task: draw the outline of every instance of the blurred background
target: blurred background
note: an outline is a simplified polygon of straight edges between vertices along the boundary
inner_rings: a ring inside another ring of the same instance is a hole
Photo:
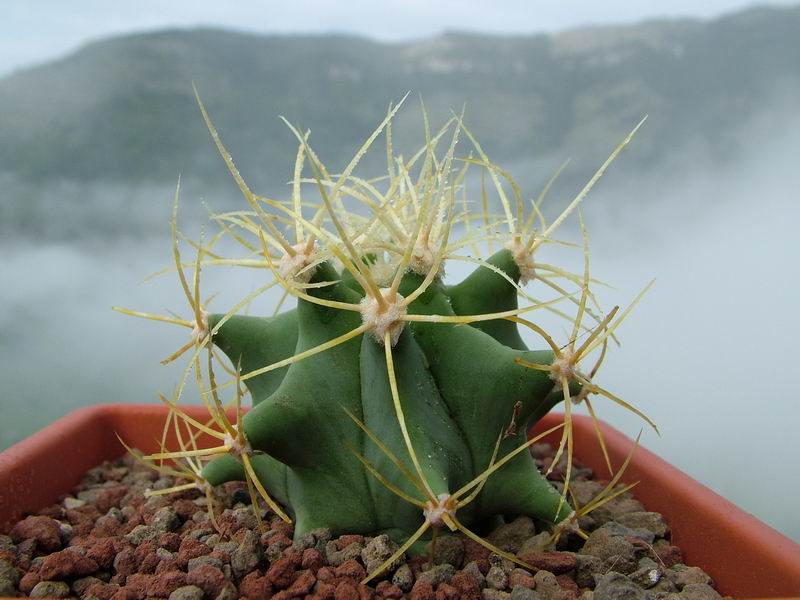
[[[238,166],[255,192],[286,198],[296,144],[278,114],[311,129],[311,142],[332,171],[342,167],[385,114],[388,104],[413,91],[395,126],[396,146],[410,149],[424,140],[417,96],[422,95],[436,125],[466,104],[466,120],[492,159],[516,176],[528,198],[535,195],[559,164],[572,159],[545,203],[550,215],[568,203],[612,149],[646,113],[649,120],[583,205],[592,245],[593,275],[616,286],[603,292],[604,305],[625,304],[654,276],[657,283],[619,332],[623,347],[613,348],[599,381],[653,417],[663,436],[645,430],[642,444],[778,529],[800,541],[796,504],[800,483],[796,463],[800,400],[793,378],[800,330],[797,225],[800,220],[800,5],[789,1],[756,6],[735,0],[634,2],[484,3],[475,0],[423,2],[237,2],[236,9],[208,1],[114,3],[5,0],[0,28],[0,392],[0,449],[9,446],[74,408],[105,402],[155,402],[157,392],[169,393],[176,379],[175,367],[160,367],[159,361],[185,342],[185,331],[117,315],[111,305],[188,314],[173,273],[145,282],[147,275],[170,264],[169,220],[175,180],[182,175],[181,230],[196,238],[207,219],[207,207],[217,211],[242,208],[241,198],[209,138],[191,92],[194,81]],[[206,293],[221,292],[212,308],[225,309],[262,282],[251,274],[210,268],[203,273]],[[601,417],[634,437],[642,425],[635,417],[598,400]],[[386,159],[380,149],[359,168],[362,175],[379,175]],[[251,312],[269,315],[274,298],[266,297]],[[577,237],[575,219],[563,229],[563,238]]]

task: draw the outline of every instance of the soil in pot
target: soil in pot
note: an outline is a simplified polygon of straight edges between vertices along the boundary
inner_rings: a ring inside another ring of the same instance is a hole
[[[514,600],[707,599],[720,598],[710,577],[699,568],[683,565],[681,550],[670,542],[670,528],[660,514],[647,511],[630,492],[623,493],[578,521],[588,540],[574,533],[563,534],[556,547],[545,548],[552,532],[525,516],[487,529],[486,538],[535,568],[527,571],[461,535],[439,535],[433,560],[423,556],[401,559],[367,585],[358,583],[398,548],[387,536],[343,535],[333,540],[329,530],[316,530],[292,542],[292,528],[261,506],[268,532],[260,532],[245,484],[226,484],[217,509],[218,532],[214,529],[203,497],[195,490],[145,498],[145,489],[164,489],[176,483],[125,457],[90,470],[73,494],[21,521],[0,538],[0,595],[10,596],[95,598],[101,600],[168,598],[172,600],[302,598],[341,600],[375,598],[410,598],[418,600]],[[578,505],[583,506],[604,489],[604,482],[595,481],[591,470],[576,463],[571,487]],[[555,452],[547,443],[531,448],[538,465],[544,469],[550,466]],[[561,463],[549,475],[557,487],[563,475]]]

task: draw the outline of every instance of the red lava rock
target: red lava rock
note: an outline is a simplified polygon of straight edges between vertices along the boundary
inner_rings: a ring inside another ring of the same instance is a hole
[[[670,545],[670,546],[661,547],[656,550],[657,555],[661,562],[663,562],[665,567],[667,568],[683,562],[682,552],[679,547]]]
[[[334,600],[360,600],[360,596],[355,584],[348,581],[341,581],[336,587],[334,593]]]
[[[88,504],[72,509],[65,510],[65,517],[69,520],[70,515],[77,514],[90,517],[95,521],[99,518],[105,514],[100,512],[97,507],[93,504]]]
[[[213,550],[209,555],[209,557],[215,558],[219,560],[223,563],[230,563],[230,556],[228,553],[221,550]]]
[[[393,600],[402,598],[404,597],[404,593],[401,588],[396,585],[391,584],[387,581],[383,581],[388,584],[381,592],[382,596],[387,599]]]
[[[170,532],[165,533],[161,533],[158,538],[158,546],[166,549],[172,552],[177,552],[179,549],[181,541],[180,535]]]
[[[179,547],[177,559],[180,566],[184,569],[186,568],[190,559],[195,558],[209,554],[211,550],[207,545],[197,540],[190,537],[186,537],[182,539]]]
[[[171,493],[167,496],[168,501],[172,502],[183,499],[188,500],[195,500],[200,497],[200,492],[196,489],[190,489]]]
[[[81,555],[74,551],[68,550],[63,550],[49,555],[45,559],[40,570],[39,574],[42,580],[58,580],[70,577],[78,577],[88,575],[95,572],[99,569],[97,562],[90,558]]]
[[[316,600],[335,600],[335,591],[336,587],[330,583],[326,583],[318,581],[315,587],[315,593],[313,597]]]
[[[519,557],[524,562],[532,566],[537,570],[545,570],[557,575],[567,572],[575,568],[577,562],[575,557],[572,553],[552,551],[550,552],[537,552],[527,553]]]
[[[269,537],[266,541],[267,547],[276,543],[283,543],[284,547],[288,547],[292,545],[292,540],[289,536],[279,533]]]
[[[180,571],[170,571],[153,576],[147,589],[148,596],[168,598],[171,593],[177,589],[186,585],[186,574]]]
[[[453,586],[447,583],[441,583],[438,587],[436,591],[436,600],[459,600],[460,596],[458,590]]]
[[[580,592],[579,588],[573,579],[566,575],[561,574],[556,576],[556,580],[561,588],[566,591],[570,592],[574,592],[576,597]]]
[[[227,580],[221,570],[210,565],[202,565],[193,569],[187,576],[187,585],[194,585],[202,589],[210,598],[215,598],[224,586]]]
[[[432,585],[428,582],[424,580],[417,580],[414,585],[411,591],[411,600],[436,600],[436,598]]]
[[[156,546],[154,542],[142,542],[136,549],[136,560],[139,564],[139,572],[152,574],[156,572],[156,568],[161,561],[156,554]]]
[[[110,600],[139,600],[137,593],[133,590],[128,590],[124,587],[120,587],[110,598]]]
[[[358,587],[359,600],[374,600],[375,594],[373,590],[365,585],[360,584]]]
[[[127,575],[137,572],[139,565],[132,547],[124,549],[116,555],[113,561],[113,565],[117,575],[120,575],[123,581]]]
[[[62,520],[64,517],[65,511],[64,507],[58,504],[54,504],[38,511],[37,515],[49,517],[58,520]]]
[[[179,560],[175,559],[167,559],[165,560],[161,560],[156,567],[155,574],[160,574],[178,570],[180,570]]]
[[[182,499],[173,503],[172,506],[179,518],[184,521],[190,519],[201,508],[190,500]]]
[[[230,536],[237,541],[241,541],[240,539],[236,540],[235,536],[242,528],[235,516],[232,513],[228,512],[220,515],[216,518],[218,525],[223,536]],[[187,520],[187,524],[191,522]]]
[[[67,520],[73,527],[73,532],[74,536],[79,537],[89,536],[93,530],[95,522],[101,516],[93,507],[89,506],[88,511],[86,506],[76,509],[67,510],[65,515]]]
[[[313,548],[307,548],[302,552],[301,566],[305,569],[310,569],[313,571],[317,571],[324,563],[324,559],[321,553],[317,550]]]
[[[463,539],[464,549],[464,555],[463,564],[466,564],[472,561],[478,561],[480,566],[480,560],[482,559],[488,561],[488,556],[492,553],[488,549],[471,539]],[[486,573],[481,566],[482,573]],[[488,562],[487,563],[487,572],[488,570]]]
[[[326,566],[320,568],[317,572],[317,577],[318,581],[331,581],[335,578],[335,574],[331,568]]]
[[[347,547],[353,543],[363,543],[364,539],[363,535],[350,534],[352,535],[343,535],[338,538],[335,542],[338,550],[342,550]]]
[[[289,558],[281,558],[273,563],[269,568],[265,575],[267,579],[275,588],[282,589],[286,588],[292,583],[295,567],[293,561]]]
[[[28,572],[20,579],[19,584],[19,591],[26,595],[29,595],[32,589],[41,581],[41,577],[35,572]]]
[[[457,572],[451,579],[450,584],[457,589],[462,600],[480,600],[482,596],[480,587],[478,582],[475,578],[468,574],[463,572]]]
[[[179,530],[179,534],[185,534],[197,528],[199,524],[192,520],[186,520],[181,526]],[[226,536],[229,533],[222,530],[223,531],[219,532]]]
[[[148,595],[148,590],[154,578],[152,575],[140,574],[134,574],[127,577],[125,587],[125,592],[128,598],[132,596],[137,600],[144,600]]]
[[[137,493],[133,489],[123,503],[122,505],[130,507],[138,511],[142,511],[146,500],[142,493]]]
[[[144,541],[139,546],[134,549],[134,554],[136,558],[137,562],[141,563],[146,557],[154,554],[156,550],[156,546],[154,542],[150,541]]]
[[[532,589],[535,587],[535,581],[532,575],[522,569],[514,569],[509,578],[508,587],[512,589],[517,586],[521,586]]]
[[[299,576],[286,590],[290,597],[304,596],[309,593],[316,582],[316,576],[309,570],[304,570],[299,573]]]
[[[139,514],[135,514],[126,522],[125,527],[126,533],[128,533],[132,530],[139,525],[146,524],[143,515]]]
[[[259,571],[254,571],[245,576],[239,586],[239,594],[249,600],[268,600],[273,597],[272,588],[267,578],[261,575]]]
[[[139,569],[139,573],[151,574],[155,573],[155,570],[160,562],[160,560],[158,556],[154,554],[149,554],[144,558],[140,564]]]
[[[106,515],[99,518],[95,523],[93,528],[90,533],[91,536],[96,538],[105,537],[110,537],[122,534],[123,528],[122,524],[114,518]]]
[[[124,485],[109,488],[98,495],[94,505],[101,514],[107,513],[110,508],[114,507],[119,508],[120,501],[128,493],[128,487]]]
[[[289,559],[295,567],[295,569],[300,569],[302,562],[302,552],[290,546],[286,548],[282,551],[281,557],[284,558]]]
[[[354,559],[349,559],[341,564],[341,565],[334,570],[337,577],[346,577],[356,581],[360,581],[366,577],[366,572],[363,566]]]
[[[87,557],[95,561],[101,569],[109,569],[112,567],[116,553],[116,546],[114,538],[108,538],[104,539],[100,539],[92,543],[87,552]]]
[[[99,600],[110,600],[120,589],[118,585],[114,584],[107,584],[99,583],[91,586],[85,590],[84,597],[88,598],[95,597]]]
[[[58,550],[61,546],[60,528],[58,523],[52,518],[45,516],[30,516],[25,519],[14,526],[10,533],[12,540],[17,544],[27,539],[36,539],[38,547],[48,552]]]
[[[427,563],[427,558],[423,556],[413,556],[406,562],[411,569],[415,577],[419,575],[420,571],[421,573]]]
[[[270,524],[270,529],[286,536],[291,540],[294,532],[293,524],[285,522],[279,518],[275,518]]]

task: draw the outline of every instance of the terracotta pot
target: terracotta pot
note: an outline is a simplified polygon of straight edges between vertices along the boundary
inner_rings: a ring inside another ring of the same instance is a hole
[[[662,513],[670,525],[674,542],[682,548],[687,563],[701,567],[713,577],[721,593],[739,598],[792,596],[800,593],[800,546],[644,449],[639,447],[623,478],[625,482],[640,481],[634,492],[647,509]],[[161,434],[166,412],[163,406],[151,405],[106,405],[77,410],[0,454],[0,530],[6,530],[27,511],[33,511],[52,503],[76,484],[87,470],[103,461],[119,457],[125,452],[117,438],[117,433],[129,444],[144,451],[154,451]],[[602,476],[606,471],[591,422],[587,417],[577,416],[574,422],[576,456]],[[632,441],[604,423],[602,428],[613,464],[619,465],[629,453]],[[548,415],[536,428],[542,430],[558,423],[561,415]],[[187,410],[194,416],[203,416],[202,406]],[[558,432],[549,441],[557,443]]]

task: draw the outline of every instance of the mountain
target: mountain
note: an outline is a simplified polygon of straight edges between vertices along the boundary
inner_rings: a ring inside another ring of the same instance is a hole
[[[527,188],[536,188],[564,158],[572,157],[572,178],[585,179],[624,135],[647,113],[649,120],[618,169],[629,172],[675,164],[690,150],[722,162],[740,144],[739,127],[780,96],[796,97],[800,84],[800,6],[781,8],[754,8],[712,20],[656,20],[625,27],[593,27],[556,34],[505,37],[451,32],[426,40],[390,44],[344,35],[257,35],[212,29],[172,30],[115,37],[91,43],[60,60],[0,78],[0,185],[17,205],[0,207],[2,220],[24,230],[34,220],[28,208],[56,201],[43,199],[43,186],[58,186],[61,205],[82,202],[83,189],[144,190],[173,183],[179,172],[196,189],[234,189],[201,120],[192,93],[193,80],[244,177],[263,193],[281,195],[292,168],[296,144],[278,114],[312,131],[311,143],[333,170],[341,167],[386,113],[388,104],[413,91],[395,126],[397,145],[409,148],[423,139],[417,94],[422,96],[435,124],[466,105],[466,121],[495,161],[509,166]],[[381,151],[366,168],[381,168]],[[102,210],[102,198],[90,203]]]

